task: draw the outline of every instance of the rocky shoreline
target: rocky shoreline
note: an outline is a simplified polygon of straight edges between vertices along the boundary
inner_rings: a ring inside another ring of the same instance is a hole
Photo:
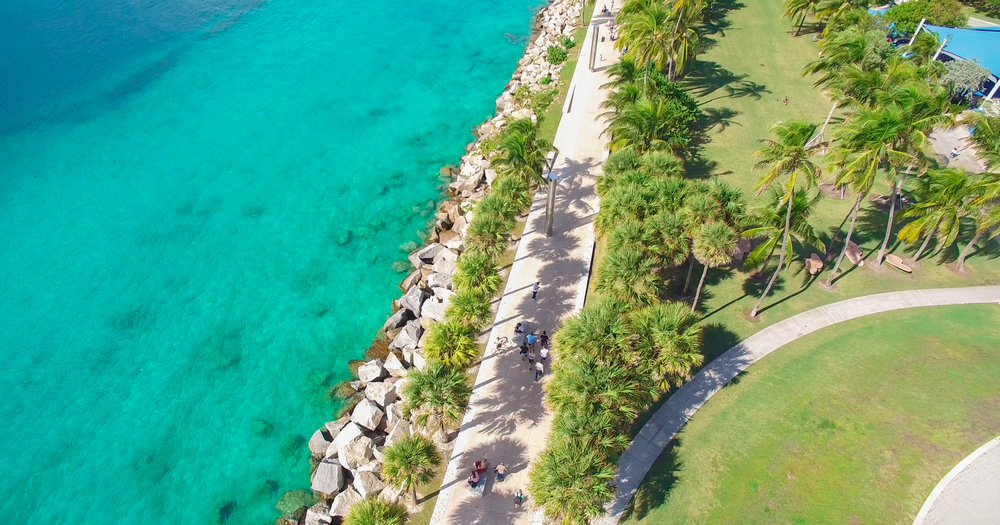
[[[556,0],[540,10],[535,16],[532,37],[509,82],[496,102],[496,115],[478,126],[475,140],[469,144],[458,168],[443,168],[452,179],[447,191],[450,198],[441,204],[435,215],[435,221],[426,245],[411,253],[408,258],[414,269],[399,285],[403,295],[393,302],[392,313],[367,354],[369,360],[356,369],[357,380],[341,385],[339,390],[348,400],[341,417],[320,427],[308,441],[312,464],[311,486],[314,504],[301,506],[279,519],[278,524],[315,525],[339,523],[353,505],[367,497],[377,496],[392,502],[400,501],[400,487],[383,483],[381,473],[384,449],[414,432],[434,437],[432,430],[417,427],[403,415],[402,391],[409,368],[423,369],[427,362],[423,352],[423,335],[432,324],[444,320],[445,311],[453,295],[452,277],[455,273],[457,260],[465,249],[465,238],[475,204],[484,197],[497,176],[486,156],[481,153],[481,143],[500,132],[508,122],[523,118],[537,119],[533,112],[518,101],[514,93],[524,85],[534,94],[547,89],[543,78],[557,78],[562,66],[547,62],[547,48],[560,45],[562,38],[571,37],[578,25],[581,6],[574,0]]]

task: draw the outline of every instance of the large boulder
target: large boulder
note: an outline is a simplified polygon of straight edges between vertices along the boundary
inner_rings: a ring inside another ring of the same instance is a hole
[[[436,288],[432,288],[432,291],[435,298],[442,301],[447,305],[450,301],[450,299],[456,295],[453,291],[447,289],[447,288],[438,287]]]
[[[352,422],[360,426],[372,431],[376,430],[382,420],[384,413],[377,404],[369,399],[363,399],[354,409],[351,416]]]
[[[389,353],[391,354],[387,357],[383,366],[388,373],[393,377],[403,377],[407,374],[406,368],[395,353]]]
[[[308,447],[313,458],[320,458],[324,457],[333,439],[333,437],[325,427],[323,427],[315,431],[314,433],[308,442]]]
[[[393,504],[398,504],[404,492],[399,486],[392,484],[393,485],[388,485],[379,493],[379,498],[388,503]]]
[[[364,498],[377,495],[385,488],[385,484],[379,479],[377,475],[372,472],[364,471],[357,471],[355,475],[353,486],[358,493]]]
[[[408,309],[404,308],[401,308],[389,317],[383,326],[384,330],[388,330],[398,328],[402,328],[408,322],[416,317],[415,314]]]
[[[364,437],[364,433],[361,428],[353,422],[348,424],[336,435],[326,453],[326,457],[330,457],[338,454],[339,450],[348,444]]]
[[[450,275],[439,273],[432,273],[427,280],[428,286],[433,289],[437,287],[449,289],[452,288],[453,283],[452,278]],[[426,300],[425,302],[425,308],[426,306]]]
[[[313,491],[333,496],[340,492],[344,488],[345,478],[343,468],[339,461],[328,458],[320,462],[313,475],[311,487]]]
[[[403,399],[403,391],[405,386],[408,381],[408,378],[404,377],[399,379],[395,384],[397,395],[400,399]]]
[[[399,421],[403,420],[402,411],[403,401],[398,401],[398,402],[391,404],[385,408],[386,416],[386,427],[390,429]]]
[[[390,346],[391,348],[403,350],[416,348],[423,333],[423,328],[418,320],[413,320],[406,325],[393,340]]]
[[[305,516],[304,525],[326,525],[330,523],[332,519],[329,513],[330,509],[329,503],[325,501],[322,501],[309,508]]]
[[[445,247],[438,243],[433,243],[411,253],[408,258],[414,267],[419,267],[423,264],[431,264],[435,256],[439,252]]]
[[[344,517],[354,505],[362,501],[363,499],[354,489],[349,488],[337,495],[332,504],[329,512],[332,517]]]
[[[400,282],[399,287],[400,291],[404,293],[417,284],[420,280],[422,276],[419,267],[420,266],[416,266],[414,271],[409,274]]]
[[[383,359],[374,359],[366,363],[358,368],[358,377],[361,382],[368,384],[380,380],[388,375],[383,366]]]
[[[372,452],[375,446],[373,440],[367,437],[363,437],[341,448],[338,453],[339,464],[348,469],[353,470],[369,462],[372,457]]]
[[[410,423],[405,420],[398,420],[391,429],[386,439],[385,446],[388,447],[400,441],[404,438],[410,435],[411,431]]]
[[[456,273],[456,269],[457,257],[455,259],[447,258],[442,258],[435,262],[432,268],[432,270],[437,273],[452,276]]]
[[[407,309],[414,313],[417,316],[419,316],[423,302],[427,297],[427,293],[422,290],[417,286],[413,286],[408,290],[404,296],[400,298],[400,303],[402,307]]]
[[[453,223],[462,215],[461,209],[456,201],[448,200],[441,204],[440,210],[446,213],[448,217],[449,222]]]
[[[394,382],[390,383],[382,382],[374,382],[367,385],[365,392],[366,398],[372,400],[380,407],[384,408],[394,402],[397,398]]]
[[[465,248],[465,244],[461,235],[453,229],[443,230],[439,236],[439,241],[449,249],[456,251],[463,251]]]
[[[425,318],[429,318],[439,322],[443,322],[445,318],[445,312],[447,305],[445,302],[435,298],[426,300],[423,306],[422,317]]]
[[[373,473],[377,476],[381,477],[382,467],[381,461],[384,460],[384,453],[380,450],[376,456],[379,446],[373,449],[373,459],[366,464],[359,467],[353,472],[356,475],[361,472],[369,472]]]

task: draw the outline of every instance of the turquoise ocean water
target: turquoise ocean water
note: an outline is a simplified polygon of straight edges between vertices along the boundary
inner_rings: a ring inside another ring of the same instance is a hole
[[[378,0],[367,2],[200,0],[7,0],[0,8],[0,326],[0,523],[215,523],[264,523],[275,519],[274,504],[283,491],[308,487],[307,437],[334,412],[327,390],[347,374],[347,361],[361,356],[398,293],[392,262],[405,259],[404,243],[417,241],[439,197],[438,167],[459,160],[473,125],[488,117],[524,46],[536,0]]]

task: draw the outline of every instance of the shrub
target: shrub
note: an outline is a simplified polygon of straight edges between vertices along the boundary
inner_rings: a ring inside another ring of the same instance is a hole
[[[547,50],[547,61],[551,64],[556,65],[561,64],[568,59],[568,51],[564,48],[560,46],[549,46]]]
[[[539,84],[543,85],[547,85],[551,83],[552,82],[552,78],[550,75],[546,75],[548,76],[543,77],[539,80]]]
[[[446,313],[446,319],[467,325],[477,330],[490,323],[493,317],[489,299],[478,291],[463,288],[452,298]]]
[[[406,511],[402,505],[388,503],[377,497],[371,497],[353,506],[344,518],[344,525],[402,525],[406,522],[407,515]]]
[[[456,267],[456,273],[452,276],[456,292],[461,293],[466,290],[477,292],[485,297],[491,297],[498,292],[501,280],[498,274],[498,270],[490,256],[483,253],[467,252],[459,258]]]
[[[507,234],[514,228],[514,221],[499,217],[487,215],[475,216],[467,232],[466,242],[469,252],[476,252],[488,255],[493,259],[502,255],[507,248]]]
[[[453,321],[448,321],[432,325],[425,336],[425,345],[424,349],[428,357],[456,369],[465,369],[474,361],[478,353],[478,348],[475,341],[475,335],[472,327]]]
[[[526,85],[522,84],[512,93],[512,97],[515,102],[522,103],[530,98],[531,94],[530,88]]]
[[[529,191],[529,187],[527,183],[515,177],[499,177],[494,183],[491,190],[491,194],[509,201],[513,204],[520,214],[524,213],[530,204],[532,196]]]
[[[532,102],[531,107],[536,115],[542,115],[544,112],[552,102],[555,96],[559,91],[555,89],[550,90],[546,90],[535,94],[532,98]]]
[[[576,43],[571,37],[565,36],[561,39],[561,45],[566,49],[572,49],[576,44]]]
[[[991,76],[990,70],[980,65],[978,61],[962,60],[954,60],[944,64],[948,72],[941,78],[942,82],[951,84],[952,88],[952,96],[960,98],[967,99],[972,93],[981,89],[983,85]]]
[[[905,33],[913,33],[922,18],[926,18],[928,23],[933,25],[957,27],[964,26],[968,18],[963,12],[961,4],[956,0],[911,0],[890,8],[883,17],[885,23],[895,23],[895,30]]]
[[[529,490],[537,505],[544,505],[546,515],[564,524],[584,524],[604,514],[603,504],[614,495],[615,490],[611,485],[616,469],[607,459],[577,440],[552,444],[542,453],[530,474]]]

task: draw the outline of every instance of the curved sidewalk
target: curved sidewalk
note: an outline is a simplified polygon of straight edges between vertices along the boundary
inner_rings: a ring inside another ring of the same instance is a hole
[[[757,361],[790,342],[825,327],[841,322],[877,313],[917,307],[1000,302],[1000,285],[963,288],[916,290],[869,295],[837,302],[801,313],[763,329],[730,349],[707,365],[690,381],[674,392],[643,427],[619,460],[619,469],[615,479],[617,490],[615,498],[606,506],[608,514],[596,523],[603,525],[612,525],[617,523],[649,469],[675,435],[703,404],[730,381]]]
[[[935,488],[925,502],[914,521],[914,525],[951,525],[995,523],[1000,517],[1000,500],[997,496],[1000,492],[1000,436],[987,443],[965,458],[946,475]]]

